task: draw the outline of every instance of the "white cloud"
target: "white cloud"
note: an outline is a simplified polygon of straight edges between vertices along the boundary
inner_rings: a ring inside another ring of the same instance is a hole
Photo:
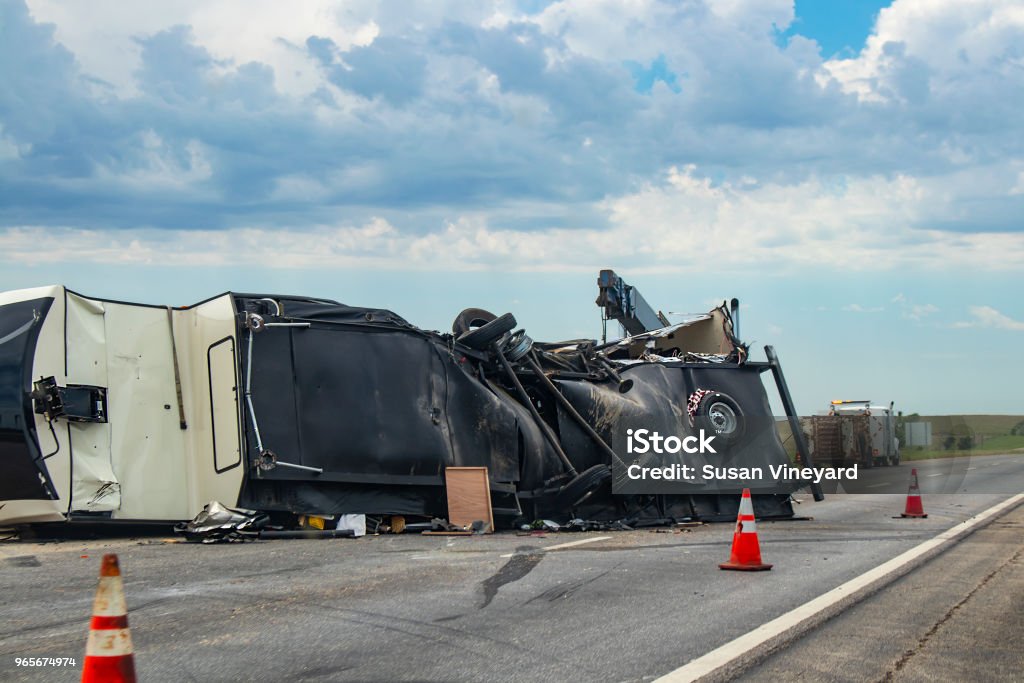
[[[901,292],[891,299],[891,303],[897,304],[899,310],[902,318],[916,321],[920,321],[929,316],[939,312],[940,308],[931,303],[919,304],[915,303]]]
[[[7,160],[19,159],[25,154],[31,151],[31,146],[18,144],[10,138],[4,135],[4,129],[2,123],[0,123],[0,162]]]
[[[1015,80],[1023,62],[1019,53],[1013,56],[1024,32],[1024,8],[1017,2],[1002,0],[897,0],[881,10],[874,30],[860,54],[856,58],[832,60],[825,64],[826,71],[840,82],[843,88],[867,100],[884,101],[890,100],[913,101],[921,97],[956,98],[972,86],[964,79],[970,79],[988,85],[1004,79]]]
[[[960,328],[979,327],[1018,331],[1024,331],[1024,322],[1016,320],[1002,313],[996,309],[990,306],[985,305],[983,306],[973,306],[968,309],[973,317],[972,321],[963,321],[955,323],[953,327]]]
[[[179,146],[170,145],[152,130],[144,130],[140,135],[138,155],[117,165],[99,165],[96,172],[98,176],[108,182],[148,192],[182,191],[192,189],[210,197],[209,189],[202,184],[211,178],[213,173],[208,151],[200,141],[192,139]]]
[[[0,185],[10,188],[0,204],[1,240],[14,240],[21,258],[50,259],[43,246],[16,240],[44,225],[86,230],[85,259],[112,258],[89,244],[136,243],[130,258],[193,246],[193,227],[226,228],[233,239],[259,234],[294,262],[341,263],[354,253],[399,267],[589,268],[613,260],[643,270],[712,272],[720,268],[882,270],[963,267],[1018,271],[1024,262],[1022,106],[1021,9],[1011,3],[898,0],[880,14],[875,33],[858,57],[823,64],[810,40],[797,36],[780,48],[775,31],[794,21],[791,0],[668,1],[566,0],[527,15],[511,0],[483,3],[276,2],[232,0],[130,3],[29,0],[34,19],[55,23],[55,39],[73,53],[77,65],[37,26],[13,26],[10,44],[11,85],[0,84],[0,103],[12,111],[0,135]],[[336,235],[334,215],[352,227],[386,219],[391,233],[368,237],[367,249],[340,248],[307,255],[307,237]],[[678,93],[659,80],[648,94],[633,78],[658,64],[677,79]],[[110,81],[118,98],[97,97],[91,77]],[[935,311],[902,301],[905,316],[919,320]],[[29,35],[36,53],[12,42]],[[49,151],[44,159],[27,158],[40,147]]]
[[[858,313],[876,313],[885,311],[884,307],[866,307],[856,303],[853,303],[842,307],[843,311]]]
[[[741,186],[724,183],[715,185],[691,168],[670,170],[663,184],[650,184],[633,194],[604,202],[622,239],[617,247],[625,254],[641,254],[654,263],[687,263],[686,267],[711,270],[722,264],[757,263],[772,269],[800,266],[836,268],[852,271],[884,270],[906,262],[921,267],[945,268],[954,261],[984,264],[996,268],[1017,268],[1024,257],[1024,235],[1009,233],[987,234],[962,234],[915,228],[941,199],[942,185],[905,177],[847,178],[838,187],[834,181],[815,178],[791,185],[761,181]],[[643,239],[629,239],[629,235],[644,235]]]
[[[855,271],[885,270],[908,262],[942,271],[954,260],[962,267],[1016,269],[1024,258],[1024,234],[959,234],[909,228],[904,219],[931,201],[931,194],[907,179],[874,178],[848,181],[842,192],[816,178],[794,186],[762,182],[736,187],[728,183],[714,184],[691,168],[668,170],[662,183],[648,184],[634,193],[603,201],[608,226],[514,229],[493,225],[487,211],[462,212],[439,223],[402,231],[381,217],[364,224],[288,229],[257,225],[225,230],[56,230],[32,227],[11,228],[0,232],[0,262],[131,261],[189,265],[260,262],[269,267],[331,267],[357,264],[417,269],[593,270],[612,262],[633,272],[713,273],[756,266],[763,272],[781,272],[816,268]],[[321,196],[325,190],[315,179],[296,177],[280,182],[275,191],[293,199]],[[938,310],[934,305],[902,303],[907,318],[920,319]],[[865,313],[883,310],[852,303],[843,310]],[[117,245],[134,244],[132,253],[118,254]],[[161,173],[161,167],[143,173]]]
[[[41,22],[56,24],[56,39],[74,53],[86,74],[109,82],[120,96],[138,94],[136,74],[142,63],[137,39],[180,25],[190,26],[199,44],[221,61],[220,68],[225,71],[249,62],[269,64],[275,70],[275,85],[284,93],[304,96],[319,87],[322,81],[315,64],[306,54],[303,46],[308,36],[328,37],[343,48],[371,43],[380,30],[367,12],[339,5],[332,0],[306,0],[296,3],[286,3],[275,0],[185,0],[180,2],[97,0],[85,3],[56,0],[27,0],[32,14]]]
[[[1012,196],[1017,195],[1024,195],[1024,171],[1018,171],[1015,184],[1009,189],[1008,194]],[[1019,161],[1016,163],[1019,164],[1024,163]]]
[[[904,312],[904,316],[913,320],[920,320],[941,310],[938,307],[932,304],[924,304],[922,305],[912,305],[909,309]]]
[[[0,248],[6,252],[4,258],[10,262],[31,265],[71,262],[121,264],[151,264],[189,267],[247,265],[269,268],[329,267],[354,264],[371,265],[399,262],[401,251],[413,246],[406,241],[394,239],[399,236],[391,225],[379,218],[361,226],[324,227],[303,232],[240,228],[228,230],[156,230],[114,231],[65,229],[15,228],[0,232]]]

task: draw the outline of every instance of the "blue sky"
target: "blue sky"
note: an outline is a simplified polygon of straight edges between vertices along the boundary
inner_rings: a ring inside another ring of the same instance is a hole
[[[132,3],[0,0],[0,290],[60,282],[84,293],[154,303],[186,304],[227,289],[320,295],[359,305],[388,306],[423,327],[442,329],[466,305],[513,311],[536,339],[599,335],[595,282],[599,268],[613,267],[664,311],[694,312],[733,295],[744,301],[743,337],[778,348],[801,412],[814,412],[836,397],[867,397],[924,413],[1024,412],[1024,364],[1012,353],[1024,340],[1024,86],[1024,19],[1017,3],[900,0],[890,3],[738,0],[393,3],[310,1],[298,5],[230,0]]]
[[[875,24],[878,13],[882,8],[888,7],[892,3],[882,0],[796,0],[793,21],[783,33],[787,38],[798,34],[810,38],[817,42],[824,57],[829,58],[838,55],[842,57],[855,57],[863,47]]]

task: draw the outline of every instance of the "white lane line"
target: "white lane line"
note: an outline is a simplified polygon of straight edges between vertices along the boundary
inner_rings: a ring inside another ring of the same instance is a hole
[[[554,550],[582,545],[587,543],[610,539],[610,536],[601,536],[585,539],[544,547],[542,549],[546,551]]]
[[[695,681],[734,661],[751,650],[782,634],[844,599],[850,598],[855,594],[926,553],[959,537],[994,515],[1024,500],[1024,493],[1020,493],[958,524],[894,558],[777,618],[772,620],[667,674],[657,679],[655,683],[681,683]]]
[[[869,485],[865,488],[870,488],[886,486],[891,485],[887,482],[884,482],[880,483]]]
[[[974,467],[968,467],[967,470],[968,471],[974,470],[978,468]]]
[[[943,473],[939,472],[941,473],[929,474],[924,476],[930,477],[941,476],[943,476],[947,473]]]
[[[597,536],[599,537],[587,538],[555,545],[542,547],[538,548],[539,551],[546,551],[557,550],[581,545],[598,541],[610,539],[610,536]],[[507,558],[511,557],[516,553],[509,553],[499,556],[502,558]]]

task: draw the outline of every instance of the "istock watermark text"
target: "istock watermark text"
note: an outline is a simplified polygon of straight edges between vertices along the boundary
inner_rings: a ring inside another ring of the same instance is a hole
[[[674,435],[663,437],[659,432],[646,429],[627,429],[627,453],[632,454],[644,454],[648,453],[663,454],[673,454],[684,452],[689,454],[704,453],[718,453],[712,445],[715,435],[707,436],[702,428],[698,435],[692,435],[681,438]]]

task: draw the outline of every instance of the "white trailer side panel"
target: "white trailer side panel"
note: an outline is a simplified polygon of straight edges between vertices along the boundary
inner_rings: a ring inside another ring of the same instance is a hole
[[[236,337],[233,301],[228,294],[183,311],[175,311],[175,328],[186,418],[188,425],[189,519],[199,512],[206,503],[215,500],[230,506],[237,504],[244,472],[241,450],[240,407],[242,384],[237,372],[240,349]]]
[[[106,303],[106,351],[108,367],[108,411],[111,430],[111,463],[120,484],[122,501],[114,517],[132,519],[184,519],[189,517],[186,436],[179,424],[169,316],[166,309]]]
[[[41,327],[32,361],[32,378],[54,377],[58,386],[87,385],[106,388],[106,422],[73,421],[62,415],[51,424],[41,413],[33,417],[46,468],[59,498],[55,500],[4,500],[0,522],[60,521],[69,513],[107,513],[114,519],[151,520],[184,520],[192,518],[211,500],[236,506],[243,478],[238,342],[236,338],[233,298],[226,294],[191,308],[175,309],[90,299],[56,286],[0,293],[0,304],[51,297],[52,303]]]

